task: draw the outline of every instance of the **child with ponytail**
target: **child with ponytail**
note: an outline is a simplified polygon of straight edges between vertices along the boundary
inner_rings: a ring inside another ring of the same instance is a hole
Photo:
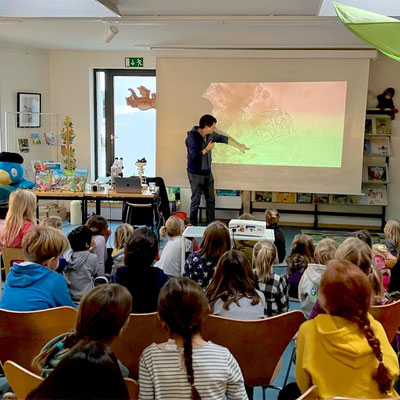
[[[357,266],[347,260],[332,260],[321,278],[319,301],[327,313],[318,315],[315,319],[307,321],[300,327],[297,342],[296,378],[298,386],[303,393],[313,385],[317,385],[320,398],[340,397],[363,398],[389,398],[398,397],[393,387],[399,373],[399,366],[397,357],[388,340],[382,325],[368,313],[373,293],[370,281],[363,271]]]
[[[141,356],[139,364],[139,399],[216,399],[247,399],[243,378],[239,365],[228,349],[210,342],[204,341],[200,333],[202,324],[210,312],[210,307],[205,294],[198,284],[187,278],[171,278],[164,286],[160,293],[158,305],[159,317],[164,328],[170,335],[168,342],[160,344],[153,343],[144,350]]]
[[[253,252],[253,269],[256,275],[259,287],[265,297],[265,303],[264,314],[269,317],[283,313],[288,311],[289,307],[289,289],[288,280],[285,275],[280,276],[273,272],[273,264],[277,262],[277,248],[273,243],[266,241],[258,241],[254,247]]]

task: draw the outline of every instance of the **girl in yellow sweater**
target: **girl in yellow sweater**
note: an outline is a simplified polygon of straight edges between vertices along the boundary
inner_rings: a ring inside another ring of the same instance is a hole
[[[322,307],[326,310],[327,314],[320,314],[315,319],[307,321],[300,327],[297,344],[296,380],[302,393],[313,385],[318,385],[320,398],[328,398],[336,396],[370,399],[398,397],[393,387],[399,373],[399,366],[397,357],[388,340],[382,325],[367,313],[371,303],[372,293],[371,283],[359,267],[345,260],[334,260],[329,263],[321,280],[319,298]]]

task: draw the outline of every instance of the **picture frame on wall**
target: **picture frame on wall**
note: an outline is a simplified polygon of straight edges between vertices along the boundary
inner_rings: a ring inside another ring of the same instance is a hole
[[[35,93],[17,92],[17,110],[19,114],[17,116],[17,128],[39,128],[41,125],[40,113],[41,113],[41,93]]]

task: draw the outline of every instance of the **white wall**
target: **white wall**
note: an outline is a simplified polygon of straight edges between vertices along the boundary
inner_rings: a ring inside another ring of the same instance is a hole
[[[93,168],[94,158],[89,156],[94,153],[94,145],[93,141],[94,133],[93,104],[93,70],[97,68],[109,68],[124,69],[125,57],[144,57],[144,69],[155,69],[155,59],[147,53],[127,52],[92,52],[56,51],[50,52],[49,61],[50,93],[51,112],[69,115],[72,119],[76,136],[74,143],[76,150],[77,165],[82,168]]]
[[[397,114],[395,119],[392,123],[391,152],[391,156],[389,160],[389,178],[390,182],[388,185],[388,206],[386,212],[386,219],[400,219],[400,114]],[[400,63],[393,60],[379,53],[377,60],[372,60],[370,66],[370,71],[369,88],[376,95],[381,94],[387,87],[392,87],[397,91],[393,99],[396,107],[400,110]]]
[[[3,143],[4,145],[5,126],[4,115],[6,111],[17,112],[17,92],[30,92],[41,93],[41,108],[42,112],[49,112],[49,59],[48,52],[44,51],[19,47],[0,43],[0,111],[1,149],[4,150]]]

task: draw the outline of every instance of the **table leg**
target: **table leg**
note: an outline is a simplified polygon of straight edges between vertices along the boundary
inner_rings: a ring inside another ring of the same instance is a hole
[[[82,224],[83,226],[86,222],[87,216],[87,200],[83,199],[82,198],[81,204],[82,220]]]
[[[36,219],[39,220],[39,198],[37,198],[36,209]]]
[[[96,198],[95,204],[96,202],[96,215],[101,215],[101,200],[97,199]]]

